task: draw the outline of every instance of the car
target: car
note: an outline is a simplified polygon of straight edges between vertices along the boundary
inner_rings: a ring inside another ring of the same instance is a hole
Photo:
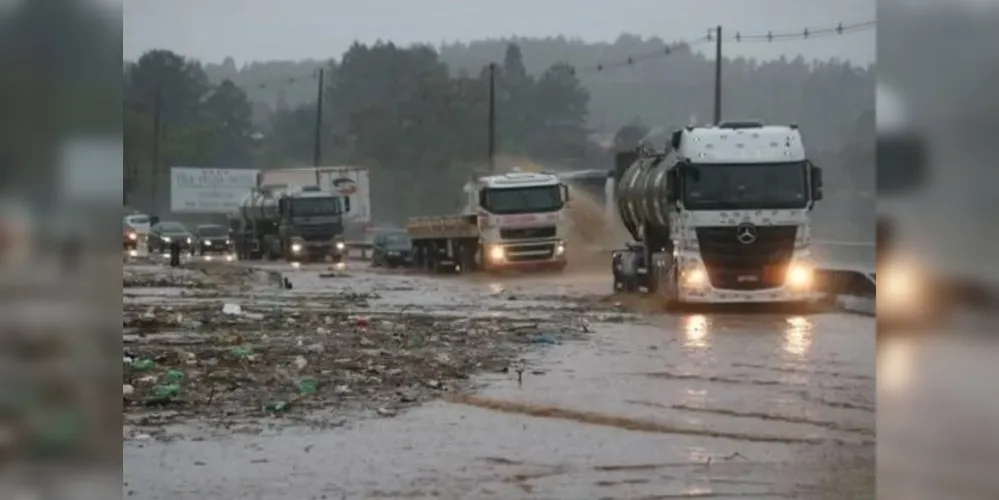
[[[193,256],[195,250],[194,245],[195,236],[181,223],[174,221],[164,221],[151,226],[148,242],[150,253],[168,253],[170,249],[171,243],[178,242],[182,251],[190,251]]]
[[[135,229],[135,228],[126,223],[123,226],[123,249],[128,250],[136,250],[139,245],[140,234]]]
[[[230,251],[231,240],[228,227],[223,225],[213,224],[198,225],[194,230],[195,240],[195,246],[199,255],[212,254],[224,254]]]
[[[123,223],[130,228],[141,238],[149,234],[151,227],[151,221],[149,216],[142,214],[133,214],[123,217]]]
[[[412,243],[405,231],[396,230],[377,233],[374,237],[372,243],[372,266],[377,267],[385,267],[394,268],[400,266],[407,266],[411,263]]]

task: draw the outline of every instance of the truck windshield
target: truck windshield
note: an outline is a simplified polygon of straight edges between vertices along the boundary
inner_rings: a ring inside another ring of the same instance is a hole
[[[694,164],[682,169],[682,201],[686,209],[699,210],[805,208],[809,201],[809,186],[807,178],[807,163],[800,161],[794,162],[747,164]]]
[[[290,200],[290,215],[294,217],[307,217],[326,216],[341,215],[341,201],[339,197],[317,197],[315,198],[297,198]]]
[[[562,208],[564,204],[561,198],[561,191],[558,185],[522,188],[499,188],[487,189],[485,193],[485,209],[494,214],[513,214],[547,212],[557,211]]]

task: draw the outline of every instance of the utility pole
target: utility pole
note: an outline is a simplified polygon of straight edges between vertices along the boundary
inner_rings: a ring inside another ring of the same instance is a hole
[[[495,104],[495,77],[496,63],[490,63],[489,68],[488,117],[488,132],[487,153],[488,157],[490,174],[495,173],[495,127],[496,123]]]
[[[716,54],[715,73],[714,96],[714,124],[718,126],[721,122],[722,90],[722,26],[718,25],[715,32],[716,42]]]
[[[154,92],[152,114],[153,112],[152,163],[151,194],[152,212],[158,216],[160,209],[158,205],[159,192],[159,181],[161,166],[160,141],[161,143],[161,121],[162,95],[158,84]]]
[[[315,167],[319,167],[321,163],[322,147],[321,148],[322,128],[323,100],[324,94],[324,68],[320,67],[318,70],[318,83],[317,94],[316,117],[314,135],[314,142],[313,163]],[[316,181],[318,186],[319,180],[319,173],[317,169],[316,174]]]

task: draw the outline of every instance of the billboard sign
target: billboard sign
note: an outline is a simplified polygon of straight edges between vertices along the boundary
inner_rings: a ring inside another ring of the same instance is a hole
[[[206,168],[172,167],[170,189],[171,211],[178,213],[228,213],[236,210],[252,188],[256,187],[258,170],[254,169],[228,169]]]

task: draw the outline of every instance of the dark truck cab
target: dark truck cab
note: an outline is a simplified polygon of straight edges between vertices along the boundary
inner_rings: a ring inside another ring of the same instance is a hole
[[[281,254],[286,261],[310,261],[323,260],[329,255],[334,262],[342,262],[348,253],[344,239],[344,214],[350,211],[349,198],[339,196],[316,190],[306,190],[302,192],[284,196],[279,199],[279,208],[281,219],[278,229],[280,240]]]

